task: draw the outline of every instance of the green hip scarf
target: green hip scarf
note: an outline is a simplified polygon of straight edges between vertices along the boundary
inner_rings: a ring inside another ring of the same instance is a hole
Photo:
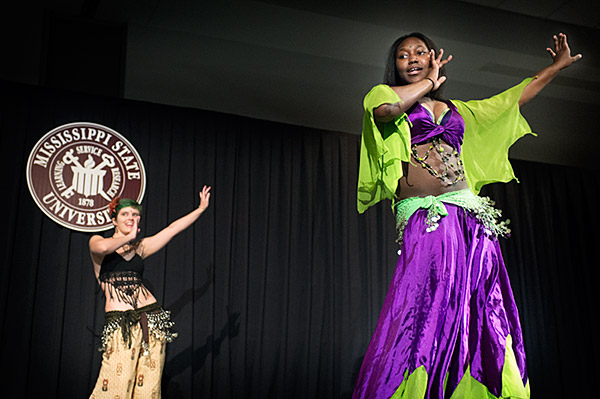
[[[396,218],[396,228],[398,232],[398,237],[397,241],[402,248],[404,231],[411,216],[419,209],[427,209],[426,231],[430,232],[437,229],[442,218],[449,214],[444,204],[452,204],[460,207],[472,213],[484,226],[488,234],[492,234],[496,236],[510,236],[510,230],[507,226],[511,220],[499,221],[501,214],[501,210],[494,208],[494,202],[487,197],[481,197],[476,195],[469,189],[463,189],[442,194],[438,196],[414,197],[410,197],[397,202],[392,205]]]

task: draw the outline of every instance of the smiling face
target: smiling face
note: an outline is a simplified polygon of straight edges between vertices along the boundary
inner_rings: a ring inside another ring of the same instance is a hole
[[[125,207],[120,209],[118,213],[116,218],[113,218],[113,223],[117,232],[126,235],[130,232],[134,225],[134,221],[137,219],[138,224],[141,217],[139,210],[132,207]]]
[[[399,44],[396,51],[396,67],[399,78],[408,84],[418,82],[426,77],[430,67],[430,60],[429,49],[424,41],[415,37],[408,37]]]

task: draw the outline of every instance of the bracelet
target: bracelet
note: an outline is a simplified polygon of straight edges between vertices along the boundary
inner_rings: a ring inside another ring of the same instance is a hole
[[[431,88],[430,92],[433,91],[434,87],[435,89],[435,84],[433,80],[430,78],[426,77],[425,79],[428,79],[432,84],[432,90]]]

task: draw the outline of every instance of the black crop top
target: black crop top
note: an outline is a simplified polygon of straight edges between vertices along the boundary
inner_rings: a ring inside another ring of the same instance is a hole
[[[143,275],[144,269],[144,261],[137,253],[128,261],[116,252],[110,254],[105,256],[101,265],[100,273],[100,277],[105,274],[110,273],[127,271],[136,272],[140,274],[140,276]]]
[[[129,304],[135,309],[137,308],[138,300],[140,292],[146,297],[149,292],[143,284],[144,261],[137,253],[129,260],[124,259],[122,256],[115,252],[104,257],[99,274],[99,280],[108,285],[108,291],[111,299],[116,299],[122,302]]]

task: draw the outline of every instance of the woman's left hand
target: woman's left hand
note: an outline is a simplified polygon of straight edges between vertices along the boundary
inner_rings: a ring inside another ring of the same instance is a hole
[[[199,193],[200,201],[199,209],[203,212],[209,206],[210,194],[211,187],[209,186],[204,186],[201,192]]]
[[[560,70],[565,68],[582,58],[581,53],[571,57],[571,51],[565,34],[559,32],[559,35],[553,35],[555,49],[548,48],[546,49],[551,56],[553,60],[552,64],[544,68],[535,75],[533,80],[523,89],[519,102],[519,107],[527,103],[532,99],[559,74]]]
[[[546,49],[549,53],[553,59],[553,65],[557,66],[559,69],[563,69],[569,66],[583,57],[580,53],[574,56],[571,56],[571,51],[568,43],[566,34],[560,33],[553,36],[555,49],[553,50],[549,47]]]

